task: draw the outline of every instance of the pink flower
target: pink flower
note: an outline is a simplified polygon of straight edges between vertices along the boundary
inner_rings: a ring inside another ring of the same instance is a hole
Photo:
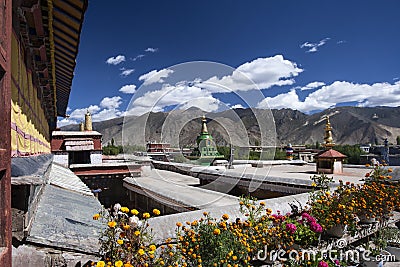
[[[309,224],[317,222],[316,221],[316,219],[312,216],[305,212],[303,213],[302,214],[302,219],[305,220],[303,219],[307,220],[307,221]]]
[[[292,224],[293,223],[290,223],[286,224],[286,230],[290,232],[292,235],[297,229],[296,225]]]
[[[328,263],[327,263],[324,261],[320,261],[318,265],[318,267],[329,267]]]
[[[310,223],[310,228],[313,232],[320,233],[324,230],[323,229],[321,225],[315,222],[311,222],[313,223]]]

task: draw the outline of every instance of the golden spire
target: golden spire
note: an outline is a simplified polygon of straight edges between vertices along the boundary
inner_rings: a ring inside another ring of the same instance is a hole
[[[85,115],[85,121],[84,130],[87,131],[92,131],[92,120],[91,115],[88,109],[87,112]]]
[[[325,134],[324,139],[325,142],[324,145],[326,149],[330,149],[335,145],[333,141],[332,133],[332,129],[331,124],[329,118],[329,116],[326,116]]]
[[[84,127],[84,123],[82,122],[80,122],[79,127],[80,131],[84,131],[85,130]]]
[[[206,118],[204,114],[202,117],[202,126],[201,133],[208,133],[208,131],[206,123]]]

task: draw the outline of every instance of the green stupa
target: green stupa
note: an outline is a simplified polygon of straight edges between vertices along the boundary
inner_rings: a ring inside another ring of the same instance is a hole
[[[219,154],[216,146],[211,135],[209,134],[206,123],[207,121],[204,115],[203,114],[202,121],[202,126],[201,131],[198,137],[197,138],[197,148],[195,151],[195,155],[198,159],[196,161],[202,165],[211,165],[215,158],[216,159],[222,159],[223,157],[224,156]]]

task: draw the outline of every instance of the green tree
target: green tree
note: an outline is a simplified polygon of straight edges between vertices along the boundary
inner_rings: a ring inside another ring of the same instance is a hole
[[[114,147],[115,141],[113,137],[111,140],[111,146]]]
[[[286,151],[279,148],[276,148],[275,153],[274,159],[277,160],[285,160],[286,158]]]
[[[344,161],[351,164],[360,164],[360,156],[365,153],[364,151],[360,149],[359,145],[336,145],[334,149],[347,156],[347,159]]]
[[[226,160],[228,160],[230,155],[230,147],[228,146],[217,146],[218,153],[221,155],[223,155]]]

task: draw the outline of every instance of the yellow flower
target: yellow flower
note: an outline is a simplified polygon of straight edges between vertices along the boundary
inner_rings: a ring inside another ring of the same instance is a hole
[[[153,214],[158,215],[156,216],[160,215],[161,211],[160,213],[160,210],[156,209],[153,209]]]
[[[140,235],[140,231],[135,231],[134,234],[135,236],[139,236]]]
[[[143,218],[147,219],[150,218],[150,214],[148,213],[144,213],[143,216]]]
[[[120,260],[116,262],[115,263],[115,267],[122,267],[123,266],[123,262]]]
[[[137,215],[139,214],[138,210],[134,209],[133,210],[132,208],[131,213],[136,216]]]
[[[215,228],[213,232],[214,234],[215,235],[219,235],[220,233],[220,229],[216,228],[216,230]]]
[[[129,208],[125,207],[121,207],[120,210],[125,213],[128,213],[129,212]]]
[[[130,229],[130,225],[126,224],[123,226],[124,231],[125,230],[129,230]]]
[[[93,220],[98,220],[100,218],[100,214],[97,214],[93,215]]]
[[[182,223],[181,222],[177,222],[176,225],[177,227],[181,227],[182,225]]]
[[[105,267],[105,262],[103,261],[99,261],[98,263],[97,261],[96,267]]]
[[[229,219],[229,215],[227,214],[223,214],[222,217],[224,220],[228,220]]]
[[[120,246],[121,245],[123,244],[123,240],[122,239],[118,239],[117,242]]]
[[[109,223],[108,221],[108,225],[110,228],[114,228],[116,226],[116,222],[114,221],[110,221]]]
[[[314,181],[311,185],[311,186],[316,187],[317,185]]]
[[[150,245],[149,247],[151,251],[155,251],[156,250],[156,246],[154,245]]]
[[[143,249],[139,249],[138,252],[139,255],[143,255],[145,253]]]

